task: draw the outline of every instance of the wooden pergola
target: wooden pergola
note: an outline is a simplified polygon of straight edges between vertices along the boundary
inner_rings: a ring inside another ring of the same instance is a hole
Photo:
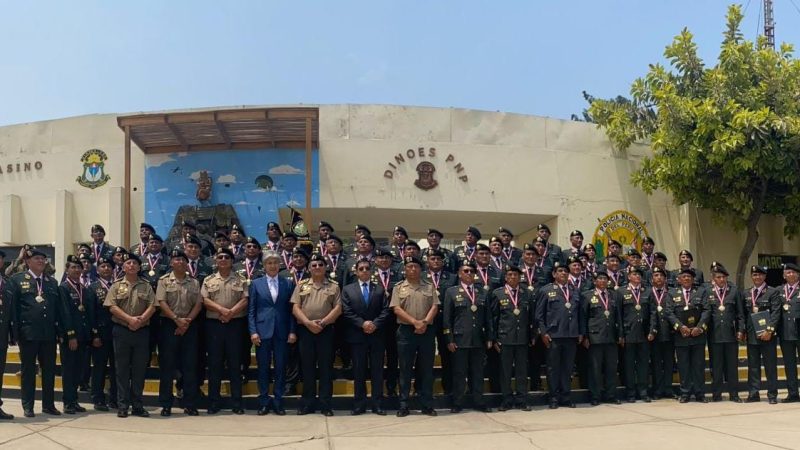
[[[307,224],[311,221],[312,167],[312,150],[316,144],[318,148],[319,122],[319,110],[315,107],[278,107],[274,108],[252,108],[166,113],[157,113],[120,116],[116,119],[125,136],[125,160],[123,241],[126,247],[130,245],[131,231],[131,141],[146,154],[223,150],[278,148],[305,148],[305,181],[306,189],[304,218]]]

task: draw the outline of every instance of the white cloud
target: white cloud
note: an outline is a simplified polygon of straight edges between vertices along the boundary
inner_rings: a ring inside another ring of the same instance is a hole
[[[299,169],[287,164],[276,166],[271,168],[268,173],[271,175],[295,175],[302,174],[305,172],[301,169]]]
[[[234,204],[239,205],[249,205],[251,204],[245,201],[240,201]]]
[[[259,188],[260,189],[255,189],[250,192],[259,193],[264,193],[268,192],[268,190]]]
[[[287,208],[288,207],[300,207],[301,205],[302,204],[294,200],[291,200],[286,203]]]
[[[225,174],[227,175],[222,175],[217,178],[216,182],[219,183],[224,183],[229,184],[236,183],[236,178],[234,175],[230,174]]]
[[[169,190],[169,188],[160,188],[156,190],[156,193],[168,192]]]
[[[280,190],[274,186],[269,190],[261,188],[254,189],[250,192],[258,193],[275,192],[285,192],[282,190]]]
[[[177,196],[188,196],[188,194],[181,192],[180,192],[175,195]]]
[[[152,214],[154,212],[152,211],[147,211],[148,214]]]
[[[151,167],[158,167],[168,162],[176,161],[171,154],[154,154],[146,156],[146,167],[150,168]]]
[[[203,170],[197,170],[199,171],[192,172],[189,177],[191,179],[195,181],[196,181],[199,179],[201,171]],[[210,171],[208,171],[206,172],[210,175],[214,172]]]

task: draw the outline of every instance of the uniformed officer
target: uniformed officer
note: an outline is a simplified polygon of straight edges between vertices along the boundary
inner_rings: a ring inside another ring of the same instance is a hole
[[[454,251],[454,256],[457,262],[458,266],[462,260],[466,259],[472,261],[476,255],[476,245],[482,236],[480,231],[474,225],[467,228],[464,240],[464,245],[456,247]]]
[[[358,252],[357,243],[360,238],[365,235],[371,235],[370,229],[366,226],[361,224],[357,224],[354,230],[353,245],[343,251],[343,253],[346,258],[352,256]]]
[[[389,397],[396,397],[399,377],[399,361],[396,335],[398,324],[393,312],[390,307],[389,316],[387,320],[385,335],[386,363],[384,378],[386,386],[385,394]],[[383,248],[379,248],[376,254],[375,265],[373,275],[374,280],[381,285],[390,298],[395,285],[404,279],[397,270],[392,267],[393,263],[393,258],[388,249]]]
[[[583,277],[583,263],[579,255],[569,255],[564,263],[569,270],[568,283],[582,296],[584,292],[594,289],[593,280],[588,280]],[[590,368],[588,345],[577,346],[575,359],[576,363],[576,370],[581,388],[589,388]],[[567,253],[565,251],[562,255]]]
[[[527,290],[534,292],[539,286],[543,286],[542,281],[545,279],[542,273],[542,267],[537,264],[539,257],[538,251],[534,245],[530,243],[526,243],[523,248],[521,260],[519,266],[521,273],[520,284]]]
[[[404,256],[405,250],[405,244],[409,237],[407,232],[405,228],[401,226],[395,226],[392,237],[392,243],[390,249],[390,251],[395,261],[402,261]]]
[[[594,275],[599,268],[600,265],[598,264],[596,250],[593,244],[589,243],[582,246],[582,252],[585,256],[586,260],[584,264],[585,279],[594,279]]]
[[[506,266],[509,261],[503,252],[503,244],[501,238],[498,236],[493,236],[490,240],[488,245],[490,254],[490,261],[489,265],[493,266],[502,273],[504,271]]]
[[[280,240],[282,233],[280,226],[277,222],[269,222],[267,225],[267,239],[264,245],[265,249],[270,250],[277,252],[280,250]]]
[[[332,405],[333,338],[334,334],[334,324],[342,311],[340,289],[338,284],[327,279],[325,258],[318,254],[311,255],[309,266],[312,278],[299,283],[292,295],[293,314],[300,326],[297,329],[299,349],[304,380],[302,398],[303,404],[296,414],[301,415],[314,413],[317,402],[322,415],[333,416]],[[317,399],[317,380],[319,384],[319,396]]]
[[[113,326],[112,317],[109,309],[103,306],[109,290],[114,282],[113,276],[115,265],[112,260],[102,257],[97,263],[98,280],[88,288],[93,292],[95,319],[99,346],[95,340],[90,350],[92,363],[91,376],[91,395],[95,411],[108,411],[109,407],[117,409],[117,395],[118,395],[112,332]],[[106,378],[109,378],[109,395],[108,400],[104,392]]]
[[[525,411],[531,410],[527,402],[528,382],[528,347],[533,344],[532,326],[535,316],[535,300],[534,293],[520,284],[522,272],[517,266],[510,265],[505,274],[506,285],[491,292],[490,302],[492,313],[492,326],[495,335],[494,350],[500,354],[501,368],[501,375],[500,382],[503,399],[499,409],[503,411],[517,407]],[[513,377],[515,381],[515,389],[512,394],[511,383]]]
[[[149,236],[147,251],[140,259],[142,261],[141,272],[141,278],[149,283],[154,292],[157,286],[158,280],[163,274],[169,271],[169,266],[165,255],[163,251],[163,240],[158,234],[153,234]]]
[[[551,242],[550,243],[551,232],[549,228],[546,224],[539,224],[537,227],[537,238],[541,238],[545,245],[544,251],[540,251],[540,256],[546,260],[545,264],[554,267],[555,262],[562,262],[562,251],[561,247]]]
[[[75,255],[68,255],[65,268],[66,280],[59,286],[62,295],[67,301],[67,305],[78,342],[77,348],[71,349],[64,346],[64,336],[59,347],[62,367],[62,374],[64,413],[73,414],[87,410],[78,404],[78,385],[82,378],[83,368],[88,364],[90,344],[99,344],[98,330],[95,321],[95,310],[96,302],[93,291],[83,286],[80,282],[80,278],[83,268],[80,260]]]
[[[483,244],[477,244],[474,260],[476,269],[474,276],[474,280],[476,288],[484,290],[488,293],[504,284],[503,272],[504,268],[498,268],[491,263],[491,259],[489,247]]]
[[[695,273],[694,282],[694,286],[698,287],[702,286],[705,282],[703,272],[698,268],[692,267],[693,261],[693,257],[692,253],[688,250],[684,249],[679,254],[679,263],[680,267],[674,271],[676,277],[684,270],[689,268],[693,269]]]
[[[110,258],[115,247],[104,240],[106,235],[105,231],[102,225],[96,224],[90,228],[90,234],[92,239],[91,248],[91,255],[94,261],[98,261],[101,257]]]
[[[113,263],[112,282],[120,279],[124,277],[123,264],[129,252],[120,246],[115,247],[111,262]],[[100,301],[104,301],[104,297],[103,299]]]
[[[338,284],[349,284],[349,273],[347,269],[346,258],[342,250],[343,246],[343,242],[338,236],[331,234],[326,241],[327,249],[325,257],[328,264],[327,267],[327,276],[330,281],[334,281]]]
[[[675,398],[672,386],[673,369],[675,357],[674,344],[674,337],[671,326],[667,318],[667,305],[670,294],[667,285],[668,272],[663,267],[654,267],[652,271],[652,285],[650,289],[651,299],[651,306],[655,311],[654,323],[651,327],[651,332],[655,333],[655,338],[652,342],[651,351],[652,359],[653,383],[652,394],[655,399],[666,398]]]
[[[538,254],[536,265],[540,267],[540,271],[539,271],[543,278],[538,282],[540,287],[553,282],[553,267],[552,254],[548,249],[548,244],[546,240],[540,237],[538,237],[532,242]]]
[[[239,224],[233,224],[230,229],[229,236],[231,242],[230,247],[234,255],[234,263],[239,262],[245,258],[244,246],[245,240],[245,236],[243,230]]]
[[[159,280],[156,292],[156,301],[162,312],[159,351],[160,385],[159,390],[159,402],[162,408],[161,416],[170,416],[174,400],[173,387],[177,367],[187,369],[182,371],[183,407],[186,414],[192,416],[198,415],[196,403],[199,392],[196,367],[197,366],[198,324],[195,320],[201,311],[200,288],[199,282],[187,273],[188,260],[185,253],[179,249],[174,249],[170,254],[171,273],[162,276]]]
[[[432,325],[438,311],[439,300],[437,292],[433,285],[421,280],[421,271],[422,263],[420,259],[412,256],[404,259],[406,278],[395,286],[390,305],[396,315],[399,326],[396,334],[400,364],[400,407],[397,413],[398,418],[409,415],[409,400],[412,376],[414,375],[415,365],[419,365],[420,389],[417,393],[423,415],[437,416],[432,404],[434,347],[435,330]]]
[[[213,273],[214,269],[202,258],[201,251],[202,243],[198,237],[190,235],[187,236],[183,247],[187,260],[187,271],[190,276],[198,281],[201,287],[205,278]]]
[[[141,262],[138,256],[129,253],[123,267],[125,274],[124,278],[114,283],[109,290],[103,305],[109,308],[114,324],[113,335],[118,393],[118,417],[123,418],[128,417],[128,407],[132,406],[131,414],[147,418],[150,414],[144,409],[142,399],[146,368],[150,360],[149,341],[149,328],[151,318],[155,312],[155,295],[149,283],[139,277]]]
[[[603,401],[617,404],[621,403],[616,394],[617,386],[618,345],[624,345],[621,328],[623,310],[620,304],[623,298],[608,290],[608,276],[604,271],[600,270],[595,273],[595,289],[581,293],[582,299],[581,303],[583,327],[588,332],[582,344],[588,351],[590,371],[589,380],[590,402],[593,407]]]
[[[428,247],[422,250],[422,260],[424,264],[427,264],[427,258],[434,250],[439,250],[443,253],[444,263],[444,270],[452,274],[455,272],[457,262],[452,251],[448,249],[441,247],[441,241],[444,237],[443,233],[436,229],[431,228],[427,230],[427,239]]]
[[[559,262],[555,262],[553,270],[554,282],[543,287],[538,292],[536,302],[536,326],[544,344],[547,349],[547,359],[548,381],[550,396],[549,409],[556,409],[561,405],[574,408],[575,404],[571,399],[571,377],[574,364],[577,345],[582,343],[585,333],[584,323],[582,319],[580,294],[568,283],[568,270]]]
[[[310,255],[301,248],[297,247],[293,250],[292,263],[292,267],[287,270],[279,271],[279,277],[285,278],[289,283],[293,292],[294,288],[302,281],[310,278],[310,272],[308,266]],[[296,386],[301,380],[300,358],[298,345],[296,339],[292,342],[288,343],[286,360],[285,389],[285,395],[295,394]],[[294,322],[294,318],[289,319]]]
[[[437,249],[428,253],[427,262],[427,269],[423,278],[428,282],[432,284],[437,291],[439,298],[443,298],[446,290],[457,283],[457,277],[444,269],[445,261],[445,254],[441,249]],[[441,384],[446,397],[450,397],[452,392],[452,372],[451,353],[447,348],[447,340],[444,334],[443,319],[443,311],[441,308],[434,321],[437,343],[437,350],[440,357],[441,373]],[[396,329],[396,320],[394,329]]]
[[[622,267],[620,257],[615,254],[609,254],[605,259],[605,269],[609,277],[609,289],[615,290],[619,287],[623,286],[627,284],[627,278],[623,268]]]
[[[509,229],[501,226],[498,231],[498,235],[502,243],[502,250],[504,258],[510,264],[517,266],[519,265],[522,254],[522,249],[512,246],[512,242],[514,238],[514,234]]]
[[[569,257],[576,257],[580,256],[583,252],[582,248],[584,239],[584,237],[581,231],[576,229],[570,233],[570,247],[566,249],[562,250],[562,262],[566,264]]]
[[[139,234],[140,242],[130,247],[129,252],[141,257],[147,252],[148,242],[151,235],[157,234],[155,228],[151,225],[147,223],[141,223],[139,229]],[[123,266],[120,262],[119,267]]]
[[[15,338],[11,333],[12,329],[11,321],[12,317],[11,301],[3,301],[7,284],[4,273],[0,270],[0,374],[5,373],[5,369],[7,354],[7,350],[9,343],[16,345]],[[0,420],[11,420],[14,416],[3,411],[1,407],[2,405],[2,387],[3,383],[2,376],[0,376]],[[0,251],[0,269],[4,267],[5,252]]]
[[[319,240],[315,247],[315,252],[327,257],[327,242],[328,238],[331,234],[335,232],[333,226],[329,223],[325,221],[320,221],[318,228]]]
[[[651,401],[648,391],[648,377],[650,354],[650,344],[658,333],[655,329],[658,320],[656,307],[651,296],[651,292],[642,285],[643,271],[639,264],[629,264],[627,271],[628,285],[616,289],[616,294],[619,298],[619,307],[621,311],[621,330],[624,343],[624,376],[626,388],[627,401],[631,403],[635,402],[637,396],[647,404]]]
[[[622,244],[618,241],[614,239],[610,239],[608,242],[608,246],[607,253],[606,257],[612,255],[616,256],[619,260],[620,264],[620,269],[625,270],[627,267],[627,261],[624,257],[623,252],[623,248]]]
[[[655,263],[654,252],[655,244],[653,238],[648,236],[643,239],[642,244],[642,259],[641,264],[643,268],[651,272]]]
[[[795,263],[786,263],[783,268],[783,275],[785,282],[778,290],[781,301],[781,321],[778,330],[786,377],[787,397],[781,400],[781,403],[800,402],[800,394],[798,394],[798,373],[797,369],[798,359],[798,353],[800,349],[798,327],[797,322],[800,317],[800,269]]]
[[[466,384],[465,380],[469,377],[474,409],[485,412],[491,411],[483,397],[483,375],[486,351],[492,348],[493,334],[491,309],[488,297],[490,293],[474,286],[475,263],[463,259],[458,274],[460,283],[446,291],[443,303],[443,324],[445,336],[448,342],[447,346],[452,355],[453,391],[453,405],[450,413],[457,413],[462,411]]]
[[[298,238],[296,234],[292,232],[284,232],[281,239],[281,248],[278,252],[281,258],[281,270],[283,270],[291,267],[291,263],[292,253],[294,249],[297,245]]]
[[[523,253],[520,268],[522,273],[520,283],[521,287],[529,292],[532,303],[535,302],[536,294],[538,288],[547,284],[545,281],[549,276],[545,276],[542,271],[542,267],[538,264],[539,258],[539,254],[536,246],[532,243],[526,243],[523,249]],[[533,326],[533,321],[531,321],[532,330],[531,335],[533,345],[529,347],[528,362],[529,367],[528,371],[530,378],[530,390],[535,391],[541,389],[541,376],[542,366],[546,360],[546,349],[540,338],[538,340],[538,329]]]
[[[34,417],[33,409],[36,378],[36,360],[40,363],[42,379],[42,412],[53,415],[60,415],[54,404],[54,391],[56,348],[56,340],[66,335],[70,350],[77,350],[78,344],[66,300],[59,288],[56,280],[44,273],[47,262],[47,255],[33,246],[25,251],[26,272],[14,274],[7,282],[3,301],[11,303],[13,333],[18,339],[21,362],[21,399],[25,417]]]
[[[761,388],[761,366],[763,365],[767,381],[766,385],[769,404],[777,404],[777,339],[775,332],[781,321],[781,299],[777,289],[768,286],[766,282],[767,268],[755,265],[750,268],[753,285],[742,297],[743,305],[743,319],[747,334],[748,390],[748,396],[745,402],[760,402],[759,392]],[[762,332],[756,334],[756,324]],[[757,320],[759,313],[765,317]],[[765,322],[759,324],[753,323],[760,320]]]
[[[727,380],[728,384],[729,400],[738,403],[742,402],[738,394],[739,389],[738,376],[738,351],[737,330],[744,331],[740,327],[743,323],[743,304],[739,289],[728,281],[729,272],[721,264],[714,262],[711,267],[712,283],[705,292],[711,313],[709,340],[709,351],[713,379],[711,388],[712,392],[712,401],[718,402],[722,400],[723,381]]]
[[[694,269],[687,267],[678,272],[678,280],[679,286],[671,291],[667,307],[667,316],[675,334],[675,344],[680,382],[680,403],[687,403],[693,394],[698,402],[707,403],[708,399],[704,395],[704,371],[705,363],[706,333],[711,314],[707,300],[703,289],[694,286]]]
[[[242,335],[247,335],[247,319],[248,291],[243,280],[232,271],[233,255],[229,248],[217,249],[215,257],[217,272],[205,279],[200,293],[206,310],[206,330],[208,361],[208,414],[215,414],[221,410],[222,399],[220,391],[223,367],[227,367],[230,386],[230,396],[233,413],[239,415],[244,414],[242,395]]]

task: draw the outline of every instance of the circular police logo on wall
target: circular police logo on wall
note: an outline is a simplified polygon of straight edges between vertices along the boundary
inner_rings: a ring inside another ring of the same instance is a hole
[[[105,173],[104,166],[107,156],[102,150],[96,149],[91,149],[84,153],[81,159],[83,166],[82,174],[76,179],[77,183],[84,187],[94,189],[103,185],[111,178]]]
[[[631,212],[624,210],[617,210],[598,220],[599,223],[595,231],[592,241],[595,247],[598,257],[606,256],[609,243],[613,240],[618,241],[623,247],[623,252],[631,248],[641,251],[642,242],[649,234],[646,227],[646,223],[642,221]]]

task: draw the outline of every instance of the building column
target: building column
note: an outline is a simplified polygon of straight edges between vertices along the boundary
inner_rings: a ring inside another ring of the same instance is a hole
[[[107,230],[107,240],[113,245],[124,246],[124,219],[125,221],[124,206],[125,201],[124,194],[124,189],[121,187],[110,187],[108,194],[108,214],[106,232]]]
[[[73,221],[71,219],[74,212],[74,206],[71,192],[64,190],[58,190],[56,194],[55,223],[53,241],[54,239],[55,257],[52,263],[56,271],[57,276],[59,279],[64,266],[66,258],[73,250],[71,238]]]
[[[9,194],[4,196],[2,203],[0,203],[0,241],[5,245],[20,245],[19,232],[19,228],[16,224],[19,220],[21,216],[21,201],[19,196],[14,194]]]

